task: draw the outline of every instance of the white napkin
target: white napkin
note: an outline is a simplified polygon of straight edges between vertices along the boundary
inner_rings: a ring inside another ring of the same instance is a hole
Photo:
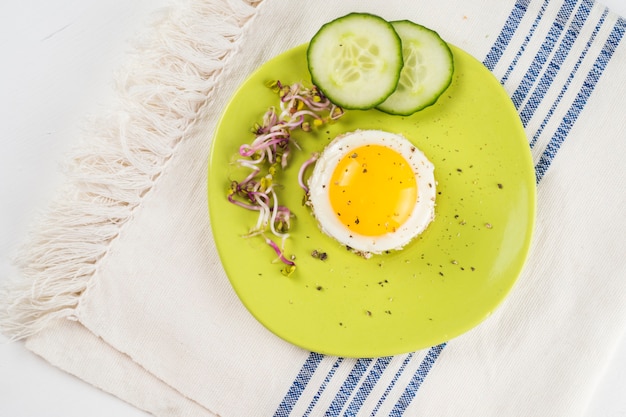
[[[625,21],[592,1],[477,0],[297,2],[266,0],[251,5],[240,0],[192,1],[165,18],[139,48],[138,58],[120,81],[120,107],[113,117],[103,118],[74,161],[77,168],[22,257],[21,275],[3,296],[2,330],[10,336],[26,338],[26,346],[53,364],[157,416],[383,416],[497,416],[580,415],[626,323],[626,268],[624,264],[626,221],[624,215],[626,174],[623,169],[626,93]],[[484,62],[510,93],[525,127],[536,166],[538,189],[537,227],[530,258],[512,293],[494,314],[476,328],[442,345],[398,356],[367,359],[339,358],[308,352],[279,339],[257,322],[240,303],[223,271],[211,236],[206,203],[206,164],[217,119],[238,85],[255,69],[274,55],[309,40],[322,23],[353,11],[366,11],[391,19],[410,19],[436,29],[444,38]]]

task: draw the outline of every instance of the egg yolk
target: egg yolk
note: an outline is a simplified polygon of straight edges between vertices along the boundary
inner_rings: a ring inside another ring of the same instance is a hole
[[[381,145],[365,145],[348,152],[338,163],[331,177],[328,193],[331,205],[339,220],[350,230],[365,236],[381,236],[394,231],[409,218],[417,201],[417,184],[415,173],[402,155],[394,150]]]

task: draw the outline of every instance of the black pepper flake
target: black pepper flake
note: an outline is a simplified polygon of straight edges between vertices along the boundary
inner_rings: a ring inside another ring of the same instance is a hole
[[[366,310],[366,315],[371,317],[372,316],[372,312],[368,310]]]
[[[499,183],[498,182],[497,186],[500,190],[501,189],[503,188],[503,184]]]
[[[461,168],[457,168],[457,172],[461,173],[462,171],[462,169]]]
[[[320,285],[319,284],[316,288],[318,291],[322,291],[323,289],[324,288]]]
[[[473,267],[470,267],[471,271],[475,271],[475,267],[471,266]]]
[[[385,310],[385,313],[389,315],[393,314],[392,313],[391,310]]]
[[[319,259],[323,261],[327,259],[328,256],[326,252],[322,252],[317,250],[314,250],[311,252],[311,256],[316,259]]]
[[[360,222],[361,221],[357,218],[359,217],[356,218],[354,223],[358,225]]]

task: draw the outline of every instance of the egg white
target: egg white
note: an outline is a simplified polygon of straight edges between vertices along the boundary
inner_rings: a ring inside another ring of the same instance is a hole
[[[424,231],[434,218],[435,210],[436,183],[434,176],[434,166],[420,150],[402,135],[378,130],[357,130],[337,137],[326,147],[320,156],[308,181],[309,195],[308,202],[322,231],[342,244],[363,255],[378,254],[392,250],[399,250]],[[337,163],[347,154],[364,145],[381,145],[394,150],[403,156],[415,174],[418,190],[416,204],[408,219],[394,231],[380,236],[364,236],[351,231],[342,223],[334,212],[328,193],[329,185]]]

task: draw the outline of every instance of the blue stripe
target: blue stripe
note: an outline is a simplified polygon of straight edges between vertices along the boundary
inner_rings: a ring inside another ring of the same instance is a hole
[[[321,362],[324,356],[320,354],[311,352],[301,369],[275,413],[273,417],[285,417],[289,416],[294,406],[298,400],[315,371]]]
[[[357,360],[353,368],[333,400],[326,412],[324,417],[334,417],[339,415],[349,397],[358,384],[360,380],[372,361],[372,359],[368,358],[366,359],[362,358]]]
[[[402,375],[406,367],[410,361],[413,357],[413,353],[408,353],[403,362],[390,383],[381,397],[378,401],[374,409],[371,414],[371,417],[375,416],[380,408],[395,385],[400,376]]]
[[[603,48],[586,78],[581,89],[577,95],[571,107],[563,118],[561,123],[542,155],[535,169],[537,183],[542,179],[559,149],[566,138],[589,98],[605,68],[622,38],[626,27],[626,21],[620,17],[617,21]]]
[[[344,416],[354,416],[362,406],[364,402],[371,392],[373,388],[380,378],[382,374],[392,360],[391,356],[378,358],[365,380],[362,384],[344,413]]]
[[[592,34],[586,44],[585,47],[568,78],[562,88],[556,100],[554,101],[537,131],[534,135],[530,142],[531,148],[535,146],[544,129],[550,120],[562,98],[567,91],[580,66],[587,54],[608,14],[608,8],[605,8],[603,13]]]
[[[516,66],[520,58],[521,57],[540,22],[550,1],[551,0],[545,0],[530,29],[524,40],[517,53],[504,75],[501,79],[501,83],[504,84],[507,80],[513,70]]]
[[[503,54],[528,8],[530,0],[517,0],[499,35],[491,49],[485,58],[483,63],[489,70],[493,71]]]
[[[556,52],[546,69],[538,84],[520,113],[520,117],[525,128],[538,107],[569,53],[584,24],[589,16],[593,4],[593,0],[584,0],[578,10]]]
[[[432,347],[428,352],[400,398],[389,415],[389,417],[400,417],[404,412],[415,396],[421,385],[432,368],[441,353],[447,344],[442,342],[442,344]]]
[[[575,0],[565,0],[557,14],[556,18],[551,27],[545,39],[520,84],[511,97],[513,103],[518,110],[520,107],[539,75],[554,47],[558,38],[559,38],[565,27],[565,25],[574,9]]]
[[[339,357],[335,362],[332,368],[327,375],[324,380],[317,392],[314,396],[311,402],[308,406],[306,411],[303,417],[308,417],[320,398],[326,387],[334,375],[340,364],[343,362],[344,358]]]

